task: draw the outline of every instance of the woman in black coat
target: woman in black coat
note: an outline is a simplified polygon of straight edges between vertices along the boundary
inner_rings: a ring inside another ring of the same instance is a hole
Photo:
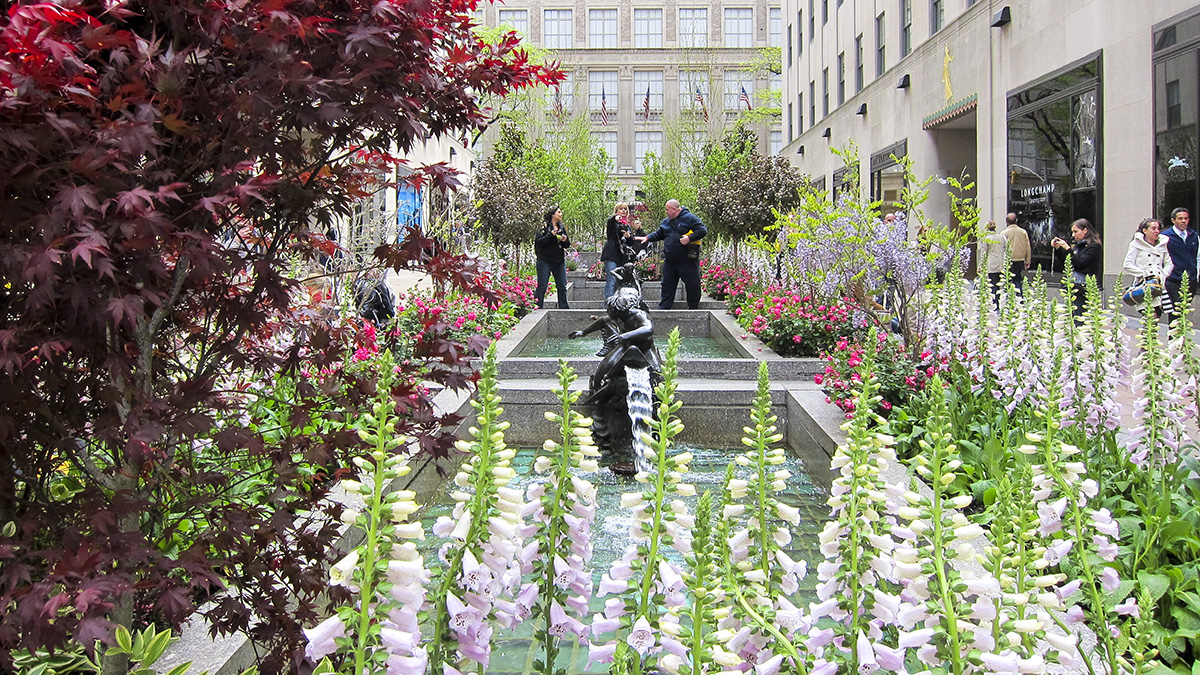
[[[557,294],[558,309],[568,309],[565,258],[565,249],[571,246],[566,229],[562,222],[563,212],[558,206],[552,206],[544,215],[545,225],[535,239],[535,245],[537,276],[537,286],[535,294],[538,309],[542,308],[550,274],[554,276]]]
[[[1086,278],[1094,277],[1098,288],[1103,289],[1102,268],[1102,243],[1098,234],[1087,219],[1078,219],[1071,224],[1071,232],[1073,245],[1058,237],[1053,238],[1050,245],[1057,249],[1069,250],[1073,272],[1073,298],[1074,316],[1078,317],[1082,315],[1086,298]]]
[[[601,254],[606,281],[604,293],[605,300],[614,294],[617,281],[613,271],[630,261],[622,250],[622,243],[630,243],[629,206],[624,202],[616,202],[613,215],[608,218],[606,225],[606,242]]]

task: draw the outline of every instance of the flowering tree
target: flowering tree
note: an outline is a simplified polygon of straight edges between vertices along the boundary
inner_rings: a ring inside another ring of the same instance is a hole
[[[235,423],[246,396],[230,395],[240,383],[259,382],[306,359],[314,369],[342,356],[339,335],[289,315],[296,283],[282,274],[289,257],[309,255],[327,242],[308,233],[347,213],[377,173],[401,162],[388,153],[408,150],[427,135],[462,134],[490,121],[471,94],[500,94],[538,82],[553,84],[560,74],[528,63],[512,35],[486,47],[470,31],[474,1],[392,2],[93,2],[14,2],[0,25],[0,190],[4,197],[0,303],[0,462],[0,666],[7,666],[12,648],[63,645],[69,638],[90,647],[133,619],[135,589],[145,617],[178,623],[234,576],[237,581],[208,614],[220,631],[245,630],[276,649],[262,666],[278,670],[294,658],[299,622],[313,617],[313,597],[323,589],[319,568],[335,530],[312,509],[324,491],[310,476],[356,439],[343,424],[306,434],[315,386],[301,382],[287,432],[267,435]],[[446,451],[442,428],[411,367],[392,384],[403,428],[427,451]],[[435,242],[415,236],[382,254],[395,266],[423,265],[437,278],[471,288],[475,272],[462,260],[436,255]],[[359,374],[323,384],[356,406]],[[262,473],[253,497],[230,488],[251,463]],[[460,387],[469,377],[448,359],[433,378]],[[438,165],[417,173],[417,181],[453,184],[448,168]],[[105,665],[121,670],[119,655]]]

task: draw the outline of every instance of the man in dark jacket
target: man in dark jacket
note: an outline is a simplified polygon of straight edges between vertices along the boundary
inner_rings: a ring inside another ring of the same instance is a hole
[[[699,262],[699,245],[694,243],[705,237],[707,230],[703,223],[673,198],[666,203],[665,210],[668,217],[662,221],[657,231],[637,240],[642,243],[657,241],[664,241],[664,260],[661,299],[657,309],[672,309],[678,283],[682,279],[685,286],[689,310],[699,308],[701,293]]]
[[[1162,234],[1168,237],[1167,248],[1174,267],[1164,284],[1168,295],[1175,308],[1175,312],[1187,312],[1191,306],[1191,300],[1200,289],[1197,272],[1197,255],[1200,248],[1200,238],[1195,231],[1189,229],[1190,215],[1186,208],[1175,208],[1170,216],[1174,227],[1166,229]],[[1189,297],[1184,301],[1180,292],[1184,274],[1188,281]],[[1171,315],[1168,320],[1173,321],[1175,317]]]

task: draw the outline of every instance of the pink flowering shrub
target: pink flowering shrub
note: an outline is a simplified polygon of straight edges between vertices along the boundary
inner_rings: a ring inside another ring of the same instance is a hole
[[[849,304],[841,301],[826,301],[776,288],[769,288],[760,294],[748,296],[732,310],[739,323],[781,356],[814,357],[832,349],[843,338],[856,339],[865,332],[867,325],[865,317],[857,316]]]
[[[481,355],[490,342],[501,337],[537,304],[534,295],[536,280],[531,277],[509,277],[500,282],[496,290],[503,301],[498,307],[490,307],[478,296],[456,294],[439,296],[421,291],[399,296],[395,322],[389,328],[388,343],[397,360],[434,356],[426,351],[435,336],[453,341],[473,353]]]
[[[928,351],[920,355],[921,361],[913,361],[898,336],[882,333],[877,336],[876,345],[875,374],[879,384],[881,400],[877,412],[886,417],[894,407],[904,405],[912,395],[923,390],[934,375],[945,368],[946,363],[936,361]],[[854,391],[860,387],[864,350],[868,347],[860,342],[841,337],[831,350],[823,352],[821,356],[827,363],[824,372],[815,376],[814,381],[823,387],[829,401],[839,406],[850,417],[855,410]]]
[[[704,259],[701,263],[701,282],[703,291],[714,299],[726,301],[731,308],[738,306],[757,288],[753,276],[746,269],[716,264]]]

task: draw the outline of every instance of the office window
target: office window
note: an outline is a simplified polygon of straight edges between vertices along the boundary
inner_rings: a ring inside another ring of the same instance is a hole
[[[930,11],[930,21],[931,25],[930,30],[931,35],[941,30],[944,24],[944,0],[931,0]]]
[[[814,7],[814,0],[809,0],[808,6],[809,18],[809,41],[811,42],[815,37],[815,19],[816,15]]]
[[[680,70],[679,75],[679,110],[693,110],[698,113],[702,110],[701,103],[695,99],[698,90],[703,100],[704,109],[710,108],[712,103],[709,98],[709,83],[708,72],[703,70]]]
[[[803,46],[803,12],[798,10],[797,13],[796,32],[797,46],[797,57],[802,57],[804,49]]]
[[[876,69],[875,74],[876,78],[881,77],[886,67],[885,52],[885,14],[881,13],[875,20],[875,45],[876,61],[875,65]]]
[[[472,12],[472,21],[473,25],[478,26],[484,26],[484,13],[482,9],[477,9]]]
[[[749,8],[725,8],[724,13],[724,28],[725,34],[724,43],[725,47],[752,47],[754,38],[753,25],[753,10]]]
[[[801,91],[797,96],[797,135],[804,133],[804,95]]]
[[[788,25],[787,48],[787,60],[786,62],[789,69],[792,65],[794,59],[793,54],[793,41],[792,26]]]
[[[707,47],[708,30],[707,25],[707,8],[680,8],[679,13],[679,46],[683,48],[698,47]]]
[[[859,34],[855,40],[855,91],[856,93],[862,90],[864,86],[863,44],[863,35]]]
[[[663,15],[661,9],[634,9],[634,48],[661,48],[663,44]]]
[[[644,112],[645,100],[649,91],[650,110],[658,112],[663,111],[663,71],[659,70],[645,71],[634,70],[634,98],[635,112],[640,113]]]
[[[769,40],[768,45],[772,47],[780,47],[782,43],[782,12],[781,8],[769,8]]]
[[[826,24],[828,20],[828,0],[822,0],[822,25]]]
[[[617,20],[618,13],[616,9],[594,9],[589,11],[589,48],[618,48]]]
[[[782,132],[781,130],[772,130],[770,133],[770,155],[779,155],[783,147]]]
[[[564,49],[573,47],[573,34],[571,10],[559,9],[555,10],[547,9],[544,13],[543,42],[545,47],[549,49]]]
[[[565,113],[569,113],[573,110],[574,102],[574,92],[573,73],[569,71],[565,71],[565,79],[555,87],[549,87],[547,94],[547,104],[553,110],[560,106]]]
[[[829,98],[829,68],[823,69],[822,90],[822,117],[828,116],[830,111]]]
[[[912,11],[911,0],[900,0],[901,6],[901,29],[900,36],[901,40],[900,51],[901,58],[905,57],[911,52],[912,44],[911,40],[912,18]]]
[[[511,29],[524,36],[528,36],[529,32],[528,10],[524,9],[514,10],[505,10],[499,10],[499,21],[501,25],[511,27]]]
[[[728,111],[734,111],[745,108],[745,104],[740,99],[743,88],[752,102],[754,93],[753,75],[742,71],[726,71],[724,83],[724,108]]]
[[[810,126],[814,126],[817,120],[816,111],[815,80],[810,81],[809,91],[810,111],[809,117],[810,123],[809,121]]]
[[[1165,83],[1166,119],[1166,125],[1169,130],[1182,126],[1182,107],[1181,84],[1179,78]]]
[[[601,108],[601,99],[603,95],[605,109],[611,118],[618,109],[618,71],[597,71],[593,70],[588,73],[589,83],[589,110],[598,112]]]
[[[610,163],[615,166],[617,158],[618,136],[618,131],[602,131],[598,132],[593,132],[593,136],[602,150],[604,151]]]
[[[794,131],[795,131],[794,120],[795,110],[793,104],[789,103],[788,106],[787,122],[788,126],[788,140],[789,142],[795,138]]]
[[[768,88],[770,91],[777,92],[781,94],[782,90],[782,74],[771,72],[768,76]]]
[[[652,154],[661,159],[662,137],[662,132],[658,131],[639,131],[635,133],[635,163],[634,168],[635,172],[640,173],[645,171],[647,155]]]
[[[837,61],[838,72],[837,91],[837,105],[839,106],[843,104],[845,100],[845,54],[843,52],[838,54]]]

